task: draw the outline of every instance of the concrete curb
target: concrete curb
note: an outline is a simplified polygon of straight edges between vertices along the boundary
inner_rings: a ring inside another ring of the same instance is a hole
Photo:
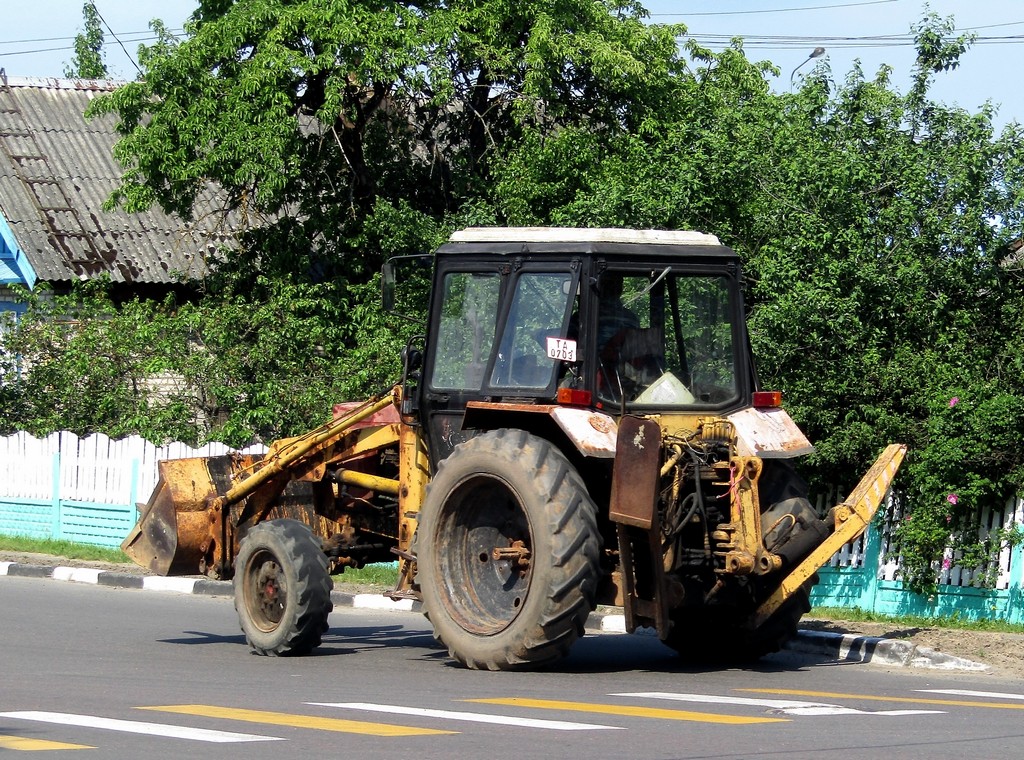
[[[916,645],[911,641],[807,630],[801,630],[798,637],[786,645],[786,649],[811,654],[821,654],[840,661],[862,662],[887,666],[927,668],[931,669],[981,672],[990,669],[987,665]]]
[[[785,645],[784,650],[827,657],[838,661],[857,662],[894,667],[910,667],[957,671],[981,672],[990,669],[987,665],[915,645],[908,641],[801,629],[795,638]],[[230,581],[215,581],[200,577],[167,577],[105,571],[87,567],[46,566],[0,561],[0,575],[41,578],[114,587],[173,593],[215,596],[233,596],[233,587]],[[356,594],[334,590],[330,596],[335,606],[388,611],[421,611],[421,602],[409,599],[395,601],[379,594]],[[593,633],[625,633],[624,615],[612,612],[595,611],[587,619],[586,630]]]

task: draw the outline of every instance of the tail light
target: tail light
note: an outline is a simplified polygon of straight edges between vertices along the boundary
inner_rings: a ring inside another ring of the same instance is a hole
[[[559,388],[557,392],[557,403],[574,406],[590,406],[592,401],[592,395],[590,391],[570,388]]]
[[[757,391],[753,393],[752,402],[753,406],[757,408],[780,408],[782,405],[782,393],[779,391]]]

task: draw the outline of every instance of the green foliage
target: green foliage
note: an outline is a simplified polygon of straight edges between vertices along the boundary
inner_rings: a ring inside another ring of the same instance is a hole
[[[297,283],[260,277],[243,293],[219,291],[193,303],[132,301],[116,306],[100,282],[81,284],[71,294],[50,299],[39,294],[24,294],[30,307],[3,339],[3,356],[19,364],[0,375],[0,433],[24,430],[39,436],[66,429],[83,436],[100,431],[115,438],[135,433],[159,443],[175,439],[193,444],[213,439],[237,446],[298,434],[327,420],[335,402],[364,398],[369,389],[381,389],[400,379],[399,351],[417,324],[389,320],[379,311],[379,284]],[[421,303],[406,303],[410,310],[421,308]]]
[[[982,585],[992,587],[998,570],[991,560],[1004,546],[1018,543],[1024,538],[1018,525],[1008,529],[998,526],[982,536],[978,531],[985,507],[998,508],[1024,484],[1024,473],[1019,447],[1020,432],[1024,427],[1024,397],[1007,392],[991,381],[963,390],[964,394],[941,400],[932,407],[926,426],[926,440],[908,467],[908,476],[914,487],[911,496],[913,507],[896,529],[893,536],[896,549],[901,555],[902,572],[924,592],[934,592],[935,562],[947,546],[958,554],[957,564],[969,569],[980,568]]]
[[[365,586],[370,588],[391,589],[396,586],[398,578],[397,566],[392,563],[369,564],[361,568],[345,568],[341,575],[335,576],[334,581],[336,585],[352,585]]]
[[[544,124],[544,130],[582,123],[591,128],[623,129],[640,123],[669,96],[678,66],[674,27],[645,26],[642,9],[633,2],[578,0],[556,4],[533,2],[513,6],[502,0],[414,7],[394,1],[339,4],[330,0],[203,0],[188,28],[189,37],[179,44],[165,37],[139,54],[145,77],[95,101],[90,114],[116,112],[122,137],[114,152],[126,167],[124,182],[110,201],[138,211],[155,204],[188,218],[199,192],[212,180],[224,191],[225,207],[274,218],[300,236],[299,246],[321,262],[340,262],[348,275],[365,278],[381,261],[371,246],[373,221],[383,202],[410,215],[420,214],[437,221],[486,195],[493,160],[502,144],[518,139],[524,122]]]
[[[898,483],[914,517],[896,534],[906,582],[925,594],[934,586],[944,548],[952,542],[968,564],[986,559],[1010,536],[992,535],[980,542],[975,532],[981,507],[1000,509],[1024,482],[1024,450],[1018,445],[1024,384],[1021,330],[1023,299],[1019,276],[1006,267],[1005,245],[1022,232],[1022,131],[1015,123],[996,136],[990,106],[974,114],[927,99],[933,74],[956,66],[968,40],[947,40],[950,24],[929,15],[919,29],[919,56],[911,92],[902,95],[891,86],[886,67],[869,80],[857,68],[837,87],[821,64],[794,94],[775,95],[768,90],[764,67],[748,62],[739,46],[716,55],[688,45],[694,77],[678,82],[676,108],[642,130],[611,135],[582,128],[552,132],[535,129],[513,148],[497,174],[495,204],[512,222],[695,228],[715,233],[745,256],[751,336],[764,385],[785,391],[787,407],[815,443],[812,479],[818,486],[849,483],[889,441],[907,442],[912,453]],[[933,416],[953,395],[971,403],[957,408],[963,424],[954,430],[937,424]],[[944,501],[950,492],[964,495],[956,506]]]
[[[0,431],[7,433],[20,429],[42,437],[56,430],[69,430],[81,435],[102,431],[115,438],[134,433],[153,439],[174,438],[195,439],[194,420],[185,419],[182,396],[172,391],[159,403],[154,403],[156,379],[173,369],[172,347],[184,343],[176,325],[166,317],[171,304],[135,300],[117,307],[106,294],[104,282],[81,283],[71,295],[50,297],[44,290],[21,294],[29,307],[13,328],[3,336],[5,353],[18,364],[3,375],[0,387],[6,402],[0,410]]]
[[[786,200],[749,228],[765,243],[753,248],[749,263],[754,276],[752,332],[768,378],[784,386],[793,411],[817,444],[817,475],[835,483],[893,439],[909,443],[912,452],[899,482],[910,510],[894,537],[905,582],[920,593],[932,592],[945,546],[960,550],[964,567],[984,566],[1005,537],[996,534],[979,541],[977,531],[982,507],[1000,510],[1024,483],[1024,454],[1019,445],[1024,375],[1011,369],[1020,365],[1019,311],[1023,305],[1019,285],[1003,267],[1004,245],[1021,230],[1013,192],[1004,179],[1019,161],[1021,137],[1017,126],[996,137],[990,108],[974,114],[926,100],[922,78],[905,97],[891,90],[884,70],[871,82],[855,72],[825,101],[825,78],[810,81],[787,104],[785,128],[775,132],[760,180],[772,196]],[[947,30],[932,18],[920,41],[919,66],[934,72],[934,36]],[[956,60],[946,49],[943,68]]]
[[[307,430],[329,418],[333,403],[364,398],[370,389],[379,390],[400,379],[398,359],[408,325],[391,325],[384,319],[376,305],[379,298],[379,283],[346,286],[338,283],[303,284],[260,278],[251,293],[206,299],[203,303],[182,308],[180,315],[191,331],[188,351],[180,366],[187,385],[195,389],[199,408],[207,422],[207,436],[236,445],[255,439],[268,441]]]
[[[103,51],[104,37],[99,13],[94,3],[90,1],[83,4],[83,31],[75,36],[74,45],[75,54],[64,72],[65,77],[70,78],[93,79],[104,79],[108,77],[108,70],[104,61]]]

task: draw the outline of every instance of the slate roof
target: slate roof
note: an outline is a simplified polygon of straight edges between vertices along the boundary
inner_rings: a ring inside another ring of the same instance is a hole
[[[206,198],[207,208],[196,208],[196,222],[187,223],[156,208],[144,213],[104,212],[102,204],[119,183],[122,169],[112,155],[116,118],[111,115],[86,121],[82,114],[96,95],[113,90],[118,82],[4,77],[0,69],[0,212],[38,279],[53,282],[92,278],[106,273],[115,282],[161,284],[179,282],[182,275],[195,278],[204,272],[204,257],[221,244],[232,242],[229,226],[213,209],[212,194]]]

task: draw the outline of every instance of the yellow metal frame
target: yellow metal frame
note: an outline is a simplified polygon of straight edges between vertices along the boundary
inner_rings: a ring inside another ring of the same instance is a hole
[[[761,604],[749,621],[750,627],[756,628],[764,623],[797,591],[846,543],[856,538],[866,530],[889,488],[906,454],[906,445],[892,444],[886,448],[850,495],[831,511],[835,524],[835,531],[788,574],[773,594]]]
[[[285,472],[287,468],[307,455],[314,456],[328,450],[344,432],[360,421],[395,403],[392,394],[378,399],[374,399],[351,413],[328,423],[300,437],[275,442],[271,450],[254,468],[253,472],[236,483],[222,496],[212,500],[210,507],[224,507],[239,501],[255,491],[260,485]]]

